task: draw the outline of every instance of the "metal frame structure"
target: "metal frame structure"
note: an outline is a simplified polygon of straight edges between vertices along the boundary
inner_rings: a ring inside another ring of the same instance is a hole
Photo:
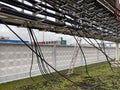
[[[71,30],[75,36],[76,35],[77,35],[76,31],[78,31],[82,37],[92,38],[105,40],[110,41],[119,42],[120,40],[120,26],[118,21],[116,20],[115,13],[116,10],[119,11],[114,5],[114,0],[112,0],[109,2],[108,3],[109,0],[23,0],[1,0],[0,3],[0,22],[2,23],[6,23],[10,25],[14,25],[24,27],[29,27],[41,30],[45,30],[58,33],[71,34],[69,30]],[[53,19],[48,19],[51,18]]]
[[[36,36],[33,29],[45,30],[53,32],[67,34],[80,37],[92,38],[98,43],[96,40],[97,39],[103,40],[116,42],[116,59],[120,58],[119,57],[118,54],[119,50],[120,34],[120,26],[118,17],[116,20],[116,16],[119,17],[119,12],[120,10],[115,6],[115,2],[112,0],[112,2],[108,2],[108,0],[0,0],[0,22],[1,24],[5,24],[7,28],[17,36],[32,52],[32,60],[30,70],[30,76],[32,79],[31,74],[33,62],[33,53],[36,54],[37,62],[40,71],[42,75],[46,74],[51,73],[50,69],[54,70],[56,72],[67,80],[79,86],[76,82],[73,81],[68,78],[64,75],[62,74],[46,61],[43,54],[39,44],[37,44],[34,42],[38,42],[36,38]],[[28,33],[30,37],[34,44],[32,47],[25,43],[21,37],[14,32],[8,25],[12,25],[29,28],[28,29]],[[89,38],[88,44],[90,40],[92,45],[97,49],[101,51],[105,56],[109,65],[110,65],[111,70],[113,70],[110,63],[109,59],[111,59],[106,53],[104,47],[103,49],[98,45],[100,47],[96,47],[90,39]],[[89,70],[88,72],[87,62],[84,53],[78,42],[78,44],[84,59],[86,73],[90,78]],[[89,88],[94,88],[99,85],[101,85],[101,80],[100,83]],[[52,74],[50,76],[54,77]]]

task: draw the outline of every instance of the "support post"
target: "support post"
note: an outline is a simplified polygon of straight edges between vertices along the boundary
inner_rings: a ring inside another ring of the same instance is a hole
[[[119,44],[120,43],[116,42],[116,60],[119,60]]]
[[[53,45],[53,65],[56,70],[56,45]]]
[[[99,50],[97,48],[97,62],[100,62],[99,55]]]

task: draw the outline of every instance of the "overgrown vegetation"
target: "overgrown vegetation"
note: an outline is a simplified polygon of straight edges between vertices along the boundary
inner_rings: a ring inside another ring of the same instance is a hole
[[[47,75],[44,76],[48,79],[44,79],[43,76],[41,76],[33,77],[33,78],[35,82],[34,82],[29,78],[21,80],[19,80],[2,84],[0,84],[0,90],[120,90],[120,69],[118,68],[114,68],[114,72],[112,72],[107,62],[104,62],[100,63],[88,65],[88,70],[91,76],[92,77],[88,77],[88,76],[85,71],[85,67],[84,66],[78,67],[74,69],[74,74],[70,75],[67,75],[67,70],[61,71],[61,73],[75,82],[76,82],[77,85],[74,84],[63,78],[56,73],[53,73],[54,77]],[[78,85],[80,86],[77,86]]]

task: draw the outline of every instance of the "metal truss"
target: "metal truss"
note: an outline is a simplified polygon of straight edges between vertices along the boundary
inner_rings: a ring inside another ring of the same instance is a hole
[[[107,3],[103,2],[104,3],[106,3],[103,6],[101,3],[102,0],[0,0],[0,23],[6,23],[10,25],[14,25],[24,27],[30,27],[35,29],[51,31],[51,32],[62,33],[71,35],[70,31],[68,30],[71,30],[74,35],[78,35],[78,33],[76,33],[76,31],[80,33],[81,37],[83,37],[99,39],[110,41],[119,42],[120,40],[120,25],[118,21],[117,21],[114,13],[116,9],[113,6],[113,5],[107,7]]]

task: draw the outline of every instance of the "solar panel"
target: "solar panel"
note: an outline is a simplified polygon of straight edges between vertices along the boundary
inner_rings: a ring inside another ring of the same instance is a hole
[[[0,3],[0,22],[3,23],[5,22],[6,23],[10,25],[14,25],[24,27],[29,27],[42,30],[47,30],[52,32],[68,34],[71,35],[70,30],[76,35],[77,35],[76,31],[78,31],[81,35],[81,37],[85,37],[99,39],[102,37],[103,40],[119,42],[120,40],[120,36],[119,27],[120,27],[118,19],[117,21],[114,13],[116,9],[114,5],[115,2],[113,1],[109,2],[109,4],[107,0],[101,1],[103,0],[24,0],[24,2],[23,2],[19,0],[1,0]],[[104,6],[103,4],[104,2]]]

